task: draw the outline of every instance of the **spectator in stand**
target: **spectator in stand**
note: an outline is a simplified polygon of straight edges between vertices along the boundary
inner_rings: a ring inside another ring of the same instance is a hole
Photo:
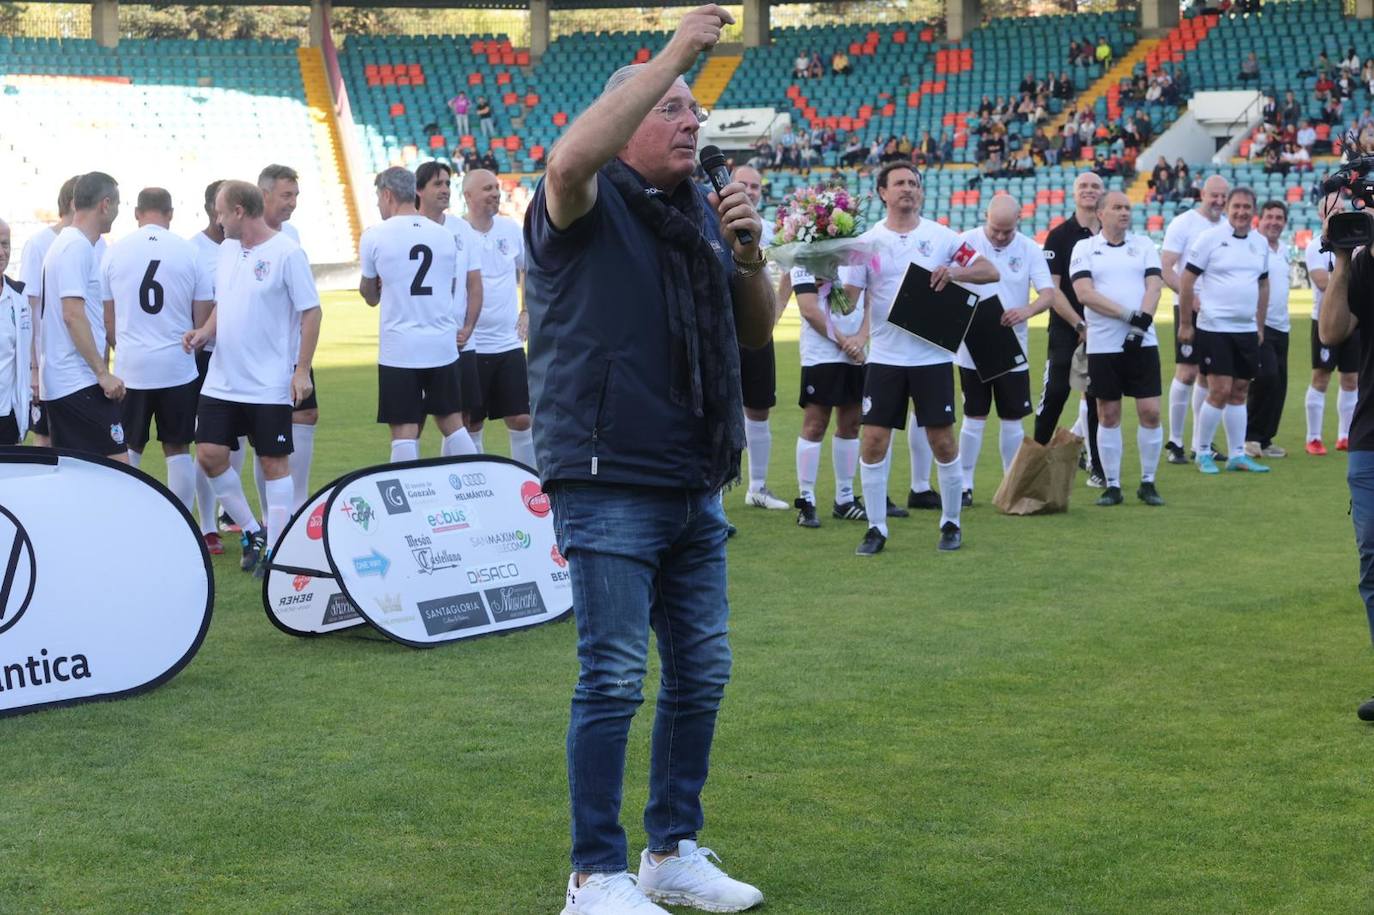
[[[1365,84],[1369,93],[1374,96],[1374,57],[1365,60],[1360,73],[1361,82]]]
[[[1077,65],[1081,55],[1081,50],[1080,43],[1075,40],[1071,40],[1068,50],[1068,63],[1071,65]]]
[[[500,173],[501,169],[493,151],[488,150],[479,157],[478,162],[478,168],[488,171],[495,175]]]
[[[1018,90],[1019,94],[1026,94],[1033,95],[1038,92],[1040,86],[1032,73],[1026,73],[1019,85]]]
[[[1062,142],[1061,151],[1061,161],[1077,161],[1080,157],[1081,143],[1076,122],[1068,122],[1059,133]]]
[[[1105,69],[1111,66],[1113,55],[1113,49],[1104,36],[1099,36],[1094,53],[1094,57],[1097,63]]]
[[[793,79],[804,79],[808,78],[809,72],[809,56],[803,51],[799,51],[793,67]]]
[[[813,79],[822,77],[825,71],[824,64],[819,53],[813,49],[811,52],[808,70],[808,76]]]
[[[748,164],[756,170],[761,170],[772,167],[775,161],[775,151],[767,136],[758,141],[754,147],[755,155],[750,159]]]
[[[1331,71],[1331,63],[1324,49],[1319,52],[1315,65],[1315,71],[1317,76],[1328,76]]]
[[[1031,153],[1039,164],[1050,165],[1056,164],[1049,158],[1050,142],[1043,127],[1037,127],[1031,139],[1029,146]]]
[[[1334,96],[1327,101],[1323,111],[1323,121],[1327,124],[1333,126],[1338,126],[1343,123],[1343,100]]]
[[[1316,132],[1310,121],[1305,118],[1300,121],[1300,125],[1295,138],[1296,144],[1310,153],[1317,140]]]
[[[1011,174],[1018,176],[1029,176],[1034,174],[1035,168],[1035,163],[1029,146],[1023,146],[1012,163]]]
[[[1156,191],[1156,196],[1160,197],[1163,188],[1172,184],[1172,172],[1165,156],[1160,155],[1152,171],[1147,186]]]
[[[464,152],[461,162],[461,171],[465,174],[482,167],[480,161],[477,151],[474,149],[469,149]]]
[[[1313,168],[1309,151],[1295,142],[1287,144],[1282,154],[1282,160],[1286,167],[1285,174],[1288,168],[1298,172],[1308,171]]]
[[[1342,66],[1347,69],[1352,73],[1359,73],[1361,69],[1361,60],[1353,47],[1347,49],[1345,57],[1342,61]]]
[[[981,158],[989,158],[995,154],[999,157],[999,162],[1003,161],[1007,150],[1005,132],[1005,128],[1000,125],[995,125],[993,129],[985,136],[980,145]]]
[[[1264,154],[1264,170],[1266,174],[1272,174],[1287,175],[1290,166],[1283,160],[1282,151],[1279,144],[1267,144]]]
[[[1280,119],[1280,109],[1277,101],[1272,94],[1266,92],[1264,96],[1264,104],[1262,108],[1262,124],[1267,125],[1277,126]]]
[[[882,161],[882,156],[885,144],[880,136],[875,138],[870,147],[868,155],[865,160],[865,164],[873,166],[879,165]]]
[[[996,109],[989,95],[985,94],[982,97],[976,110],[977,115],[981,118],[991,118],[994,114]]]
[[[1096,132],[1096,126],[1095,117],[1092,111],[1084,111],[1079,120],[1078,131],[1078,135],[1081,145],[1086,148],[1093,145]]]
[[[1048,147],[1045,154],[1047,164],[1052,165],[1058,165],[1064,158],[1064,148],[1065,142],[1063,134],[1059,131],[1053,131],[1048,137]]]
[[[1357,85],[1358,85],[1354,76],[1348,68],[1342,66],[1340,73],[1337,79],[1334,94],[1343,99],[1349,98],[1353,97],[1354,91]]]
[[[840,157],[841,164],[848,166],[855,166],[865,161],[867,151],[857,133],[852,133]]]
[[[1332,97],[1332,93],[1335,88],[1335,83],[1328,74],[1322,73],[1318,77],[1314,87],[1314,95],[1317,101],[1321,102],[1325,102]]]
[[[1178,157],[1174,165],[1174,192],[1172,196],[1174,200],[1181,201],[1192,196],[1193,186],[1189,167],[1182,157]]]
[[[1083,66],[1091,66],[1094,56],[1094,43],[1086,36],[1080,44],[1080,54],[1078,62]]]
[[[1270,145],[1278,142],[1277,133],[1273,125],[1261,125],[1251,142],[1250,159],[1262,159],[1266,150]]]
[[[880,160],[881,164],[893,161],[899,161],[906,158],[897,150],[897,141],[896,137],[889,137],[883,145]]]
[[[479,129],[482,137],[489,138],[494,135],[493,114],[493,109],[491,104],[485,96],[478,96],[476,106],[476,110],[479,120]]]
[[[1029,94],[1022,94],[1015,108],[1015,113],[1018,119],[1030,123],[1034,123],[1035,119],[1035,102]]]
[[[914,146],[908,135],[904,134],[898,142],[897,151],[905,158],[910,159],[914,150]]]
[[[1260,69],[1256,53],[1254,51],[1250,51],[1242,62],[1239,75],[1239,81],[1243,83],[1254,81],[1258,81]]]
[[[985,157],[979,164],[979,178],[992,178],[1001,177],[1006,174],[1006,166],[1002,160],[1001,153],[995,152]]]
[[[469,112],[470,102],[465,92],[460,91],[455,97],[449,100],[448,104],[454,116],[457,135],[459,137],[470,135]]]
[[[1280,126],[1290,124],[1296,124],[1301,117],[1301,108],[1292,89],[1286,91],[1281,111],[1281,115]]]
[[[1162,98],[1163,90],[1163,83],[1158,73],[1150,78],[1144,97],[1144,101],[1148,103],[1153,103],[1157,102]]]
[[[945,130],[942,134],[939,149],[939,162],[942,168],[944,164],[953,161],[955,149],[953,134],[949,130]]]
[[[847,53],[842,49],[836,51],[832,56],[831,65],[832,72],[836,75],[849,76],[852,72],[852,67]]]
[[[1074,83],[1068,71],[1066,70],[1061,72],[1052,95],[1055,98],[1065,101],[1071,100],[1075,90]]]

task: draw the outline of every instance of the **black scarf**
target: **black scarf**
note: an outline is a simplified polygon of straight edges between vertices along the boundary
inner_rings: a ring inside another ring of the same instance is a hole
[[[705,418],[710,454],[708,485],[715,490],[735,481],[739,476],[744,437],[739,356],[729,284],[701,227],[710,215],[690,180],[684,182],[670,195],[648,186],[642,177],[616,157],[602,171],[624,199],[632,212],[663,244],[659,245],[659,263],[663,296],[667,304],[672,347],[670,396],[675,404],[690,408],[695,416]]]

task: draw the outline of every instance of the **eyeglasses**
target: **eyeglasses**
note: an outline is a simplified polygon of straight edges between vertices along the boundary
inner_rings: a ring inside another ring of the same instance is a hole
[[[684,110],[690,110],[697,123],[705,123],[709,117],[709,111],[694,102],[688,107],[679,102],[670,102],[650,109],[660,113],[665,121],[672,122],[678,119]]]

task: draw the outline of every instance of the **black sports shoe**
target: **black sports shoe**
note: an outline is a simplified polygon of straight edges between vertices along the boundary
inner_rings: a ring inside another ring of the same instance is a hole
[[[887,497],[887,513],[888,517],[903,518],[909,517],[909,513],[906,509],[899,506],[889,497]]]
[[[222,510],[219,516],[218,522],[218,526],[221,532],[238,532],[241,530],[239,526],[226,511]]]
[[[254,534],[243,533],[241,538],[242,552],[240,567],[242,571],[252,572],[265,557],[266,547],[266,540],[264,532],[260,530]]]
[[[973,507],[972,489],[966,489],[962,491],[961,498],[961,506],[965,508],[969,508]]]
[[[942,506],[939,495],[934,491],[929,489],[918,493],[913,490],[908,492],[907,507],[911,509],[926,510],[940,510]]]
[[[1078,459],[1078,468],[1085,471],[1089,470],[1090,450],[1085,446],[1080,452]]]
[[[1213,444],[1209,443],[1206,447],[1206,452],[1211,455],[1214,461],[1222,462],[1228,459],[1226,455],[1217,450]],[[1189,450],[1189,463],[1196,463],[1198,451]]]
[[[887,539],[876,527],[869,527],[866,532],[862,541],[856,550],[856,555],[863,556],[875,555],[883,550]]]
[[[1142,482],[1139,487],[1136,494],[1138,499],[1148,505],[1155,506],[1162,506],[1166,503],[1159,494],[1153,482]]]
[[[270,550],[264,549],[258,562],[252,572],[254,578],[260,580],[265,578],[271,563],[271,555]]]
[[[1168,463],[1178,465],[1186,465],[1190,463],[1187,455],[1181,445],[1171,442],[1166,442],[1167,460]]]
[[[962,544],[962,536],[960,526],[952,522],[947,522],[940,528],[940,538],[936,548],[941,551],[952,551],[960,549]]]
[[[846,520],[867,520],[865,508],[860,498],[856,495],[852,500],[843,503],[835,502],[832,511],[832,516],[837,519]]]
[[[799,497],[794,502],[794,506],[798,509],[797,522],[798,525],[805,528],[818,528],[821,526],[816,514],[815,506],[809,500]]]
[[[1361,721],[1374,722],[1374,697],[1362,703],[1357,710],[1357,716]]]
[[[1096,505],[1101,506],[1113,506],[1122,504],[1124,500],[1121,490],[1119,486],[1108,486],[1096,501]]]

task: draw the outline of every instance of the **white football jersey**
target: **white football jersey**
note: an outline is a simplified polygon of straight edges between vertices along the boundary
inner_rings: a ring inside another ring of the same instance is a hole
[[[1197,235],[1185,255],[1186,270],[1198,276],[1194,287],[1199,301],[1198,328],[1211,332],[1257,332],[1257,311],[1259,300],[1259,280],[1268,274],[1268,244],[1254,229],[1243,236],[1237,236],[1228,221]]]
[[[1291,324],[1289,309],[1290,290],[1289,286],[1290,254],[1288,245],[1280,240],[1278,250],[1268,249],[1269,297],[1265,323],[1266,327],[1285,333],[1290,332]]]
[[[1311,285],[1313,301],[1312,312],[1312,319],[1314,323],[1319,319],[1320,309],[1324,294],[1323,290],[1310,280],[1313,271],[1320,270],[1326,271],[1329,279],[1330,274],[1334,267],[1333,253],[1320,251],[1321,245],[1320,233],[1316,233],[1308,244],[1304,252],[1304,259]]]
[[[854,310],[848,315],[835,315],[829,308],[828,295],[823,295],[813,275],[801,267],[793,267],[789,273],[794,294],[812,293],[817,295],[819,305],[830,326],[848,337],[858,333],[862,325],[864,310],[864,301],[861,295]],[[802,316],[799,349],[801,365],[805,367],[829,363],[837,363],[854,365],[861,364],[850,358],[829,336],[820,333]]]
[[[1175,264],[1173,280],[1177,283],[1181,281],[1185,255],[1191,242],[1202,232],[1225,222],[1221,218],[1216,221],[1209,220],[1196,209],[1192,209],[1172,219],[1167,227],[1161,248],[1162,252],[1180,255]]]
[[[456,338],[462,316],[456,308],[455,286],[459,281],[456,238],[448,229],[418,213],[392,217],[364,231],[360,244],[361,275],[367,279],[381,278],[379,361],[381,365],[406,368],[431,368],[450,364],[458,358]]]
[[[253,249],[244,249],[240,242],[228,238],[222,245],[216,275],[216,344],[202,392],[206,396],[239,403],[292,405],[290,383],[299,352],[290,345],[299,335],[299,313],[319,307],[319,297],[305,252],[286,234],[280,232]]]
[[[105,353],[106,334],[96,249],[82,231],[68,226],[56,238],[45,256],[41,276],[42,298],[42,351],[40,378],[40,397],[46,401],[55,400],[97,383],[96,374],[76,349],[64,320],[62,298],[82,298],[85,303],[85,310],[97,353]]]
[[[1113,245],[1100,233],[1078,242],[1074,247],[1070,263],[1070,278],[1073,283],[1085,278],[1091,280],[1095,291],[1125,309],[1141,310],[1145,294],[1147,276],[1162,276],[1160,257],[1151,240],[1146,236],[1128,232],[1120,245]],[[1130,327],[1128,322],[1085,307],[1085,319],[1087,326],[1086,351],[1091,354],[1120,352]],[[1154,324],[1145,333],[1142,345],[1158,346]]]
[[[102,299],[114,302],[116,328],[113,372],[131,389],[156,389],[174,387],[195,380],[197,373],[194,355],[183,350],[182,337],[194,327],[192,302],[213,300],[213,287],[201,268],[194,245],[160,226],[149,225],[139,228],[109,248],[101,266]]]
[[[479,238],[477,234],[465,219],[451,214],[445,214],[444,226],[454,235],[458,249],[458,260],[459,266],[457,286],[455,292],[455,304],[460,328],[464,322],[466,315],[468,302],[466,282],[466,274],[471,271],[480,271],[482,267]],[[475,331],[462,348],[463,352],[476,351]]]
[[[1038,291],[1055,289],[1047,262],[1040,247],[1030,238],[1018,231],[1005,248],[996,248],[988,237],[983,226],[962,233],[961,238],[983,257],[993,262],[1000,274],[999,282],[989,284],[968,284],[981,298],[996,294],[1004,310],[1029,307],[1031,287]],[[1026,321],[1012,327],[1025,356],[1029,359],[1029,327]],[[956,356],[957,365],[969,369],[976,368],[966,346],[961,344]],[[1019,367],[1016,371],[1029,371],[1028,363]]]
[[[525,269],[522,228],[514,220],[497,215],[490,230],[485,233],[472,229],[477,241],[483,284],[483,305],[473,336],[477,352],[485,354],[502,353],[522,347],[516,328],[519,312],[519,295],[518,272]]]

